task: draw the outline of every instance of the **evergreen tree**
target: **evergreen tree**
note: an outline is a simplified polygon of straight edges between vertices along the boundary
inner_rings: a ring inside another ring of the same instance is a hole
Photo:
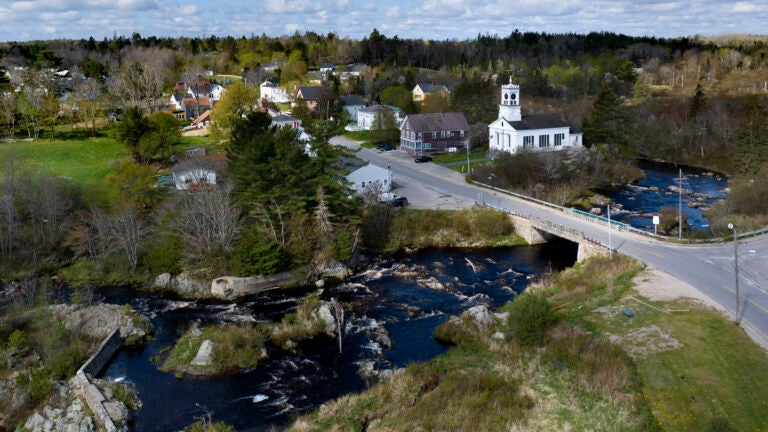
[[[600,144],[605,144],[616,147],[621,148],[625,147],[629,142],[628,125],[628,120],[627,115],[621,101],[615,94],[610,87],[606,85],[602,89],[598,95],[594,103],[592,112],[583,121],[582,127],[585,145],[589,147]]]

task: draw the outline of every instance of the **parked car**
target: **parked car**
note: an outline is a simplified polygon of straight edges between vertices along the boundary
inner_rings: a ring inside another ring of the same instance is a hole
[[[388,205],[395,207],[405,207],[408,203],[408,201],[406,197],[402,196],[397,196],[387,202]]]
[[[423,156],[419,156],[414,159],[415,163],[419,163],[430,162],[432,161],[432,158],[430,156],[426,156],[422,155]]]
[[[381,151],[390,151],[395,150],[395,147],[393,145],[389,144],[380,144],[380,145],[376,147]]]

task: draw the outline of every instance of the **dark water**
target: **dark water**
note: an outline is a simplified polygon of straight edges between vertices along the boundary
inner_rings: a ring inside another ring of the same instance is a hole
[[[678,192],[670,190],[670,186],[679,187],[680,167],[670,164],[663,164],[645,161],[641,161],[639,166],[646,174],[646,178],[632,185],[627,185],[616,191],[612,191],[607,194],[615,203],[620,205],[621,210],[615,213],[613,209],[611,217],[618,221],[627,223],[635,227],[653,232],[654,228],[651,214],[657,214],[663,207],[672,207],[677,209],[679,204],[679,196]],[[689,168],[683,168],[682,189],[705,195],[682,194],[682,212],[687,215],[688,229],[692,231],[700,231],[709,232],[709,224],[702,211],[719,199],[723,199],[726,195],[723,191],[727,186],[727,179],[723,177],[714,177],[704,176],[702,171]],[[658,187],[659,191],[648,190],[652,187]],[[695,207],[696,203],[705,207]]]
[[[344,305],[346,322],[343,354],[339,354],[336,340],[323,337],[301,345],[300,352],[289,353],[270,346],[270,358],[256,369],[216,377],[175,379],[174,374],[159,372],[149,359],[165,347],[172,345],[191,321],[210,322],[278,321],[285,313],[295,310],[297,300],[307,292],[276,292],[234,303],[223,304],[173,300],[154,295],[115,290],[107,294],[107,302],[128,303],[151,318],[157,332],[156,338],[142,347],[119,351],[103,374],[103,378],[135,384],[144,405],[137,415],[135,431],[159,431],[178,430],[192,423],[206,410],[213,413],[213,420],[231,423],[238,431],[281,429],[289,423],[292,415],[310,410],[331,399],[366,388],[366,382],[357,374],[361,362],[371,362],[376,370],[386,370],[433,358],[448,349],[431,338],[434,327],[478,303],[496,307],[512,299],[534,279],[545,272],[564,268],[574,264],[577,245],[566,241],[554,241],[543,245],[498,249],[428,250],[382,258],[373,258],[368,267],[343,284],[324,290],[322,298],[339,298]],[[377,342],[376,333],[385,328],[393,344],[390,350]],[[445,290],[430,289],[418,282],[431,277],[444,284]],[[477,268],[476,274],[464,258],[469,258]]]

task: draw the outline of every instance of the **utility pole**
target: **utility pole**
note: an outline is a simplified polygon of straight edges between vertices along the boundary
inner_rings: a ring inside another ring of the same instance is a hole
[[[466,148],[467,150],[467,175],[469,175],[471,174],[470,169],[470,149],[471,145],[469,140],[468,139]]]
[[[682,169],[679,169],[679,182],[678,186],[679,194],[678,219],[679,224],[678,228],[679,234],[679,241],[682,241],[683,219],[682,221],[682,189],[683,185],[682,180]]]
[[[734,265],[735,281],[736,303],[736,317],[735,321],[738,327],[740,324],[740,304],[739,281],[738,252],[738,244],[736,227],[733,224],[729,223],[727,228],[732,229],[733,233],[734,241]]]

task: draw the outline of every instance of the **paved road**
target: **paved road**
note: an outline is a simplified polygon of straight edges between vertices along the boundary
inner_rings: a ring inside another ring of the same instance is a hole
[[[503,209],[525,215],[541,217],[582,232],[587,236],[612,247],[617,251],[637,258],[656,268],[666,272],[691,285],[720,305],[734,317],[736,306],[733,243],[715,245],[693,246],[663,243],[637,234],[614,230],[609,233],[606,228],[574,217],[568,214],[502,194],[489,191],[466,183],[462,174],[431,163],[415,164],[412,158],[403,152],[395,151],[382,153],[361,148],[356,155],[363,159],[385,167],[389,163],[394,176],[402,182],[413,182],[424,185],[443,194],[455,197],[457,201],[468,205],[481,200]],[[738,254],[739,267],[740,311],[742,325],[756,342],[768,350],[768,237],[762,237],[739,241]],[[359,148],[357,144],[342,137],[335,137],[331,142],[355,149]]]

